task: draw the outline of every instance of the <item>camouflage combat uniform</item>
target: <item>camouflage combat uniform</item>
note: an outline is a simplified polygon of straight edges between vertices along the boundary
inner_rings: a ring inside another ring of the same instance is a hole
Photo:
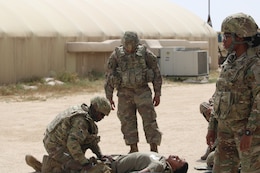
[[[210,98],[208,102],[202,102],[199,107],[200,111],[200,112],[207,121],[209,121],[210,115],[211,115],[211,111],[213,108],[213,98],[214,97]]]
[[[253,18],[249,15],[242,13],[236,13],[225,18],[222,23],[221,30],[224,34],[223,44],[228,51],[229,55],[224,63],[223,63],[219,78],[216,83],[216,90],[214,94],[213,114],[210,118],[209,124],[209,128],[207,136],[207,142],[210,143],[215,126],[217,125],[217,147],[215,151],[213,171],[215,173],[237,173],[240,163],[241,165],[241,173],[260,173],[260,57],[251,49],[258,45],[253,41],[256,36],[258,27]]]
[[[103,119],[106,115],[108,116],[111,110],[111,106],[109,100],[103,97],[97,96],[91,99],[90,108],[85,104],[73,106],[69,108],[57,115],[51,123],[47,126],[43,141],[46,150],[48,154],[43,156],[42,163],[38,160],[32,155],[26,155],[25,158],[26,163],[33,168],[36,172],[47,173],[99,173],[99,172],[110,173],[111,169],[106,165],[102,163],[98,163],[97,160],[92,157],[88,160],[85,156],[86,149],[91,149],[94,154],[100,159],[104,159],[105,156],[102,155],[98,144],[101,138],[97,135],[98,133],[98,126],[94,123]]]
[[[155,96],[161,96],[161,91],[162,79],[158,65],[157,61],[157,57],[151,52],[143,45],[139,44],[136,49],[135,53],[129,53],[125,52],[123,46],[116,47],[116,48],[109,58],[108,63],[106,78],[105,88],[106,96],[109,100],[112,100],[114,88],[118,90],[117,97],[118,95],[118,110],[117,115],[121,122],[121,130],[124,136],[125,142],[128,145],[134,144],[139,142],[137,126],[137,118],[136,116],[137,110],[141,116],[143,120],[143,125],[147,142],[151,144],[152,142],[160,146],[161,140],[161,132],[159,131],[156,119],[156,113],[154,108],[152,96],[152,92],[149,86],[148,87],[148,82],[152,82],[154,90]]]
[[[236,58],[234,54],[230,54],[222,67],[219,79],[217,80],[214,104],[214,118],[210,118],[209,129],[213,129],[216,123],[212,120],[217,120],[218,124],[218,142],[215,157],[214,169],[216,173],[229,173],[237,172],[241,160],[242,171],[250,173],[259,173],[260,171],[260,117],[260,59],[256,56],[248,56],[244,54],[240,57]],[[239,148],[240,139],[245,132],[245,129],[249,129],[253,134],[253,141],[250,150],[247,152],[241,152]],[[256,170],[258,171],[251,171]]]
[[[46,150],[51,158],[55,160],[59,163],[66,167],[66,163],[73,161],[80,163],[80,165],[84,165],[90,162],[85,156],[85,152],[88,148],[92,150],[98,157],[101,157],[101,153],[98,144],[100,137],[96,134],[98,134],[98,130],[97,126],[89,114],[89,109],[86,104],[81,104],[83,105],[74,106],[68,109],[56,116],[56,117],[47,127],[45,135],[43,142]]]

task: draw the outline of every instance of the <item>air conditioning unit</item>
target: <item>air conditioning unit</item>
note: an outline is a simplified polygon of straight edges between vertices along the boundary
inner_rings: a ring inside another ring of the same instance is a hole
[[[165,76],[199,76],[208,75],[209,73],[208,52],[205,50],[199,50],[180,48],[161,48],[160,51],[160,56],[159,63],[161,71],[161,74]]]

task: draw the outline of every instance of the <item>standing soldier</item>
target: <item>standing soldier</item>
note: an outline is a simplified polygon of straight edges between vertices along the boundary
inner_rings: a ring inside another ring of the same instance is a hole
[[[78,105],[71,107],[57,115],[51,123],[47,126],[43,142],[48,155],[44,155],[42,163],[38,161],[34,157],[30,155],[26,155],[25,159],[27,164],[35,169],[36,171],[44,173],[58,173],[71,172],[75,173],[84,172],[91,169],[92,165],[89,159],[85,157],[85,150],[90,149],[100,159],[104,159],[98,144],[100,138],[98,135],[98,128],[95,122],[102,120],[104,116],[109,114],[111,109],[110,103],[106,98],[102,97],[94,97],[91,101],[90,107],[85,104]]]
[[[147,143],[150,143],[150,151],[158,152],[157,146],[161,144],[161,132],[159,131],[156,119],[157,116],[155,111],[154,106],[158,106],[160,102],[162,79],[158,65],[156,56],[143,45],[139,43],[138,33],[127,31],[122,38],[122,45],[115,48],[108,61],[105,86],[104,85],[106,96],[110,101],[113,110],[115,107],[113,96],[114,87],[119,92],[117,93],[118,99],[118,108],[117,115],[121,122],[121,130],[123,134],[126,145],[130,145],[130,153],[139,151],[137,143],[139,142],[137,120],[136,112],[138,111],[142,118],[143,122],[143,126]],[[148,86],[148,82],[152,82],[154,90],[154,97],[152,100],[152,93],[150,87]]]
[[[218,79],[216,83],[216,88],[213,107],[213,117],[210,118],[207,136],[207,141],[208,145],[214,144],[215,136],[214,127],[217,123],[217,147],[215,151],[213,171],[215,173],[237,173],[240,162],[241,164],[241,173],[260,173],[260,98],[260,59],[256,54],[251,51],[256,45],[252,44],[257,33],[258,26],[257,25],[252,17],[243,13],[238,13],[229,16],[223,21],[221,29],[224,33],[223,46],[229,51],[229,55],[223,65]]]

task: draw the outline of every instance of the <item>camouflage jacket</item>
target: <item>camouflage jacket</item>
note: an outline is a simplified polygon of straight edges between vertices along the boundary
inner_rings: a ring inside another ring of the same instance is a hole
[[[137,49],[135,53],[129,54],[125,52],[123,46],[116,47],[111,55],[108,60],[106,76],[105,87],[105,91],[107,99],[112,99],[114,88],[129,88],[134,89],[142,86],[147,84],[148,82],[152,82],[154,90],[155,95],[159,96],[161,95],[161,91],[162,79],[157,60],[157,57],[143,45],[138,45]]]
[[[260,58],[254,55],[249,57],[246,53],[237,58],[235,54],[230,54],[225,62],[222,67],[220,75],[216,83],[216,90],[214,94],[214,98],[213,113],[214,117],[210,118],[209,129],[213,129],[216,124],[216,120],[220,119],[230,123],[238,120],[242,120],[247,119],[247,123],[246,128],[251,130],[252,132],[259,126],[260,116]]]
[[[49,143],[54,145],[48,145],[54,147],[52,148],[57,148],[64,147],[69,153],[73,158],[73,159],[78,161],[82,164],[88,163],[88,159],[85,156],[85,152],[88,147],[100,158],[101,154],[98,144],[100,140],[100,136],[97,136],[98,132],[98,127],[90,116],[89,114],[88,107],[84,104],[81,105],[71,107],[56,116],[54,120],[48,125],[46,131],[46,135],[48,135],[50,140]]]

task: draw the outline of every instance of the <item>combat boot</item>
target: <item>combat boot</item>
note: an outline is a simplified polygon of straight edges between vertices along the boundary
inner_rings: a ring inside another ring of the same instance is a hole
[[[158,151],[157,144],[153,143],[151,143],[150,146],[150,151],[157,152],[158,154]]]
[[[201,155],[201,160],[206,160],[211,151],[212,151],[210,147],[208,147],[204,155],[202,157]]]
[[[41,173],[60,173],[62,172],[62,168],[61,164],[57,162],[57,161],[46,155],[44,155],[43,158],[42,164],[42,168]]]
[[[37,172],[41,172],[42,164],[41,162],[37,160],[34,156],[30,155],[26,155],[25,158],[26,163],[30,166]]]
[[[130,144],[130,152],[128,153],[138,152],[138,148],[137,143],[133,144]]]

